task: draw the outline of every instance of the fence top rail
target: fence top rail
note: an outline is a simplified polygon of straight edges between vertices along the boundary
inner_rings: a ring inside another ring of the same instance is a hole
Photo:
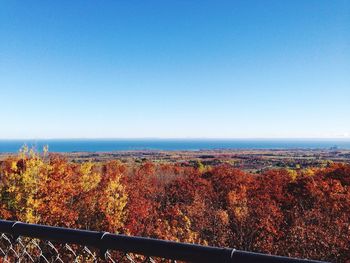
[[[176,242],[143,237],[129,236],[118,234],[113,234],[106,232],[91,231],[49,226],[12,221],[0,220],[0,233],[10,234],[13,238],[24,237],[36,238],[42,240],[55,241],[61,243],[75,244],[93,247],[99,249],[102,254],[108,250],[114,250],[168,259],[195,262],[227,262],[248,263],[252,262],[271,263],[292,263],[305,262],[316,263],[321,261],[308,260],[269,255],[238,250],[230,248],[223,248]]]

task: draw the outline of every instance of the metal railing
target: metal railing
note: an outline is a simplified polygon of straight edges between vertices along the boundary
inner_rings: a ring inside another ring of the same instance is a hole
[[[112,234],[107,232],[99,232],[31,224],[10,221],[0,220],[0,262],[104,262],[204,262],[221,262],[252,263],[254,262],[265,263],[269,262],[274,263],[320,262],[321,261],[304,260],[242,251],[229,248],[222,248],[183,243],[147,238]]]

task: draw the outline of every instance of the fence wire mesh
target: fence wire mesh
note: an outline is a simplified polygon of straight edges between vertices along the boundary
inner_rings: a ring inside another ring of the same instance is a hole
[[[53,263],[57,262],[59,263],[72,262],[77,263],[84,262],[88,263],[92,262],[129,263],[149,262],[150,263],[171,262],[175,263],[177,261],[164,259],[156,258],[117,251],[108,251],[102,252],[97,249],[79,245],[65,243],[65,244],[48,241],[25,237],[14,237],[8,234],[0,233],[0,263],[4,262],[9,263],[17,262],[20,263],[32,262],[39,263]]]

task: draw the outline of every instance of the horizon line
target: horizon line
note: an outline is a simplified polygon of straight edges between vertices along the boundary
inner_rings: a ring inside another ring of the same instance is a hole
[[[344,137],[346,136],[342,137],[65,137],[67,138],[61,137],[52,137],[44,138],[46,137],[36,138],[0,138],[0,141],[19,141],[28,140],[32,141],[49,140],[350,140],[350,137]]]

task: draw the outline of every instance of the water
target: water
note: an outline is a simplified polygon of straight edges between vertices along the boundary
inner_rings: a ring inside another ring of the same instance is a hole
[[[68,140],[64,139],[58,140],[0,140],[0,153],[16,153],[25,144],[30,147],[33,147],[40,151],[47,144],[50,152],[99,152],[118,151],[141,150],[173,150],[188,150],[192,151],[199,150],[222,149],[327,149],[336,146],[340,149],[350,149],[350,139],[319,140],[293,139],[266,139],[262,140],[234,139],[230,140],[206,139],[107,139],[72,139]]]

